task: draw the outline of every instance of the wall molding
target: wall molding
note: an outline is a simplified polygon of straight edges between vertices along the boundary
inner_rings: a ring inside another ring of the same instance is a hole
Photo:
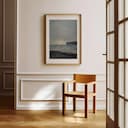
[[[26,72],[21,72],[16,74],[18,76],[25,77],[30,76],[30,77],[34,76],[32,77],[36,76],[40,76],[44,77],[45,76],[50,78],[52,76],[63,76],[66,77],[64,76],[69,77],[73,77],[73,74],[75,73],[63,73],[65,72],[61,73],[56,73],[58,72],[52,73],[47,73],[33,72],[29,73],[31,72],[24,73]],[[105,82],[106,80],[106,74],[97,74],[96,72],[96,78],[97,78],[96,82]],[[86,73],[89,74],[95,74],[93,73]],[[78,72],[77,74],[79,74]],[[80,74],[82,74],[81,72]]]
[[[50,81],[52,83],[56,82],[60,82],[60,85],[62,85],[61,83],[66,80],[71,80],[73,74],[69,73],[48,73],[44,74],[18,74],[17,77],[16,95],[16,109],[19,110],[61,110],[62,106],[61,107],[62,101],[62,97],[60,96],[57,97],[57,99],[55,98],[49,100],[49,99],[44,100],[36,99],[32,99],[28,97],[26,97],[26,92],[24,96],[23,95],[23,90],[25,90],[25,84],[30,87],[36,86],[38,88],[37,84],[39,84],[36,82],[40,82],[42,83],[42,87],[45,86],[46,88],[46,85],[43,85],[43,82],[49,83]],[[106,97],[101,96],[96,98],[97,108],[97,110],[105,110],[106,104],[105,106]],[[106,87],[104,83],[106,83],[104,77],[106,76],[104,75],[99,75],[97,80],[99,88],[101,89],[101,87],[104,88]],[[72,104],[71,99],[67,99],[67,109],[71,110],[70,109],[72,108]],[[78,109],[81,109],[82,99],[80,99],[76,102],[80,102],[78,104]],[[93,101],[89,99],[89,108],[92,108],[91,103]],[[52,88],[54,86],[54,84],[52,85],[51,83]],[[58,87],[57,91],[59,89]],[[28,81],[28,85],[27,84]],[[32,85],[31,84],[32,82]]]
[[[64,72],[59,73],[59,72],[50,73],[44,72],[17,72],[16,75],[73,75],[75,72],[68,73]],[[98,76],[106,76],[106,74],[100,73],[94,73],[88,72],[90,73],[85,73],[88,74],[96,74]],[[83,72],[77,72],[77,74],[81,73],[79,74],[84,74]]]
[[[5,63],[13,63],[17,61],[11,60],[6,59],[6,55],[5,50],[6,52],[5,41],[6,37],[5,33],[6,33],[5,25],[6,21],[5,23],[6,19],[5,18],[6,13],[5,8],[6,3],[5,2],[6,0],[1,1],[3,2],[3,50],[2,54],[3,52],[2,57],[2,62]]]
[[[12,87],[8,88],[10,87],[6,87],[6,80],[5,79],[7,74],[14,74],[14,72],[12,71],[3,71],[3,85],[2,83],[3,90],[13,90],[14,88]]]
[[[3,65],[1,66],[0,64],[0,68],[4,69],[2,68],[9,69],[14,69],[16,67],[14,66],[9,66]]]
[[[47,101],[61,101],[61,98],[52,99],[48,100],[47,99],[45,100],[41,100],[29,99],[28,97],[28,99],[24,97],[23,96],[23,92],[24,82],[43,82],[41,83],[45,82],[49,82],[47,83],[52,82],[57,82],[61,83],[59,82],[63,83],[61,82],[68,80],[66,79],[61,80],[63,79],[55,79],[57,80],[53,79],[35,79],[25,78],[27,79],[23,78],[25,79],[20,79],[20,85],[19,90],[18,90],[20,95],[19,98],[20,101],[22,102],[26,101],[24,102],[34,102]]]
[[[1,61],[6,62],[7,60],[5,58],[5,0],[1,1],[3,2],[3,51],[2,58],[3,60]]]

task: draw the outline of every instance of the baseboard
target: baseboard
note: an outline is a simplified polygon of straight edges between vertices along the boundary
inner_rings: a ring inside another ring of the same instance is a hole
[[[53,103],[49,102],[49,103],[47,102],[43,102],[45,103],[36,103],[22,104],[17,105],[16,110],[62,110],[62,103],[55,102]],[[106,110],[106,107],[105,100],[98,100],[100,101],[96,101],[96,110]],[[84,109],[84,105],[83,105],[82,101],[78,101],[77,106],[77,110],[82,110]],[[67,103],[66,108],[68,110],[72,110],[72,105],[71,103]],[[93,109],[92,108],[92,104],[90,100],[88,107],[89,110]]]

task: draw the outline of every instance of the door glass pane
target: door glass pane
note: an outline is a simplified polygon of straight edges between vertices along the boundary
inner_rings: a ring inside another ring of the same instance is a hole
[[[125,56],[128,60],[128,21],[126,21],[125,26]],[[127,8],[128,8],[128,7],[127,6]],[[128,0],[127,0],[127,1],[128,1]]]
[[[110,18],[109,16],[110,22],[110,31],[113,31],[114,29],[114,0],[112,0],[110,3],[110,9],[109,13],[110,12],[109,14]]]
[[[109,79],[108,84],[108,85],[111,90],[114,90],[114,64],[109,64],[108,67],[108,81]]]
[[[120,24],[119,27],[119,50],[118,48],[119,52],[119,58],[124,58],[124,24]]]
[[[110,61],[114,61],[114,34],[109,34],[107,37],[107,60]]]
[[[124,62],[119,62],[119,77],[118,75],[119,79],[119,91],[118,89],[119,92],[118,93],[123,96],[124,96]]]
[[[107,60],[109,60],[110,56],[109,58],[110,54],[110,47],[109,49],[110,45],[110,40],[109,36],[111,35],[107,35]]]
[[[120,128],[124,128],[124,115],[125,117],[124,112],[124,100],[121,98],[119,98],[119,111],[118,109],[119,117],[119,126]]]
[[[119,21],[123,19],[124,17],[124,0],[119,0],[119,5],[118,3],[119,7]]]
[[[109,5],[108,3],[107,10],[107,31],[108,33],[110,29],[109,28],[109,23],[110,25],[109,20],[110,22],[109,16],[110,18],[109,13],[110,15],[109,10]]]
[[[114,34],[110,34],[109,39],[110,37],[109,41],[110,45],[109,43],[109,49],[110,53],[109,58],[110,61],[114,61]]]
[[[128,99],[128,62],[126,62],[125,77],[125,98]]]
[[[109,100],[110,94],[108,90],[107,93],[107,115],[111,116],[110,115],[110,106],[109,108],[110,104],[110,98]]]
[[[110,117],[113,121],[114,119],[114,95],[111,91],[110,93],[110,98],[109,96],[110,102],[109,106],[110,104]]]
[[[109,81],[110,81],[109,77],[110,79],[109,72],[109,65],[111,64],[107,64],[107,88],[110,88],[109,83],[110,85]]]
[[[125,128],[128,128],[128,102],[126,100],[125,105]]]
[[[125,0],[125,17],[128,17],[128,0]]]

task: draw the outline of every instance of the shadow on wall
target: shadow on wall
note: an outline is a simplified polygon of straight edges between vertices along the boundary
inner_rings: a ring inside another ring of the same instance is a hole
[[[45,38],[46,35],[45,30],[45,16],[41,16],[40,19],[40,26],[41,24],[40,31],[41,36],[40,34],[41,40],[40,38],[41,42],[40,41],[41,45],[41,54],[40,52],[41,56],[41,59],[43,64],[45,64],[45,51],[46,53],[45,49],[46,50],[45,46],[46,48],[45,41],[46,43]]]

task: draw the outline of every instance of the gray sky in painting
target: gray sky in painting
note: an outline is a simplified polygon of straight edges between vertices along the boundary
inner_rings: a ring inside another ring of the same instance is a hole
[[[67,43],[65,42],[77,41],[77,25],[76,20],[50,20],[50,43],[51,45],[56,44],[61,45]]]

